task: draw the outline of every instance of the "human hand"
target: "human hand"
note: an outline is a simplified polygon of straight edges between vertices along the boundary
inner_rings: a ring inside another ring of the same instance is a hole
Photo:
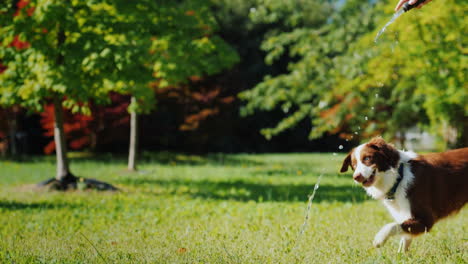
[[[395,11],[398,11],[407,1],[409,5],[412,5],[416,3],[418,1],[416,0],[399,0],[399,1],[395,8]],[[427,0],[417,6],[416,8],[420,8],[424,5],[425,5],[433,0]]]

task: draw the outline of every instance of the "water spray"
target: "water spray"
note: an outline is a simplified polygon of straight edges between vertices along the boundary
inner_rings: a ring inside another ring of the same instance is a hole
[[[294,240],[294,245],[293,250],[298,246],[298,242],[301,237],[304,233],[306,229],[308,223],[310,211],[311,209],[312,203],[314,199],[317,189],[319,188],[321,179],[324,173],[322,169],[322,173],[319,176],[315,185],[312,193],[308,198],[307,207],[305,213],[304,221],[299,231],[295,241]]]
[[[402,7],[402,8],[395,13],[390,21],[379,31],[374,40],[375,43],[377,43],[377,41],[381,34],[383,34],[383,33],[389,25],[393,23],[398,17],[404,13],[409,11],[414,8],[425,2],[427,0],[418,0],[417,2],[411,5],[407,1]]]

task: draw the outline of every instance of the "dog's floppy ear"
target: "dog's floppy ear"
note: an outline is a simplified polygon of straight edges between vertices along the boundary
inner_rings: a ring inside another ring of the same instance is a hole
[[[367,146],[377,151],[375,156],[376,158],[376,163],[378,164],[379,170],[386,170],[392,167],[396,167],[400,158],[399,154],[395,147],[391,144],[386,143],[382,137],[376,137],[370,140]]]
[[[347,171],[349,166],[351,165],[351,156],[353,151],[351,151],[346,157],[343,162],[340,172],[342,173]]]
[[[385,147],[387,144],[383,138],[381,137],[375,137],[371,139],[367,145],[368,146],[378,151]]]

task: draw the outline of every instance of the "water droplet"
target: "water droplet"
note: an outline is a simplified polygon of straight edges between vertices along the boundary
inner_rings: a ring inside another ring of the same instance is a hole
[[[339,148],[341,150],[344,148],[343,145],[339,145],[338,149]]]

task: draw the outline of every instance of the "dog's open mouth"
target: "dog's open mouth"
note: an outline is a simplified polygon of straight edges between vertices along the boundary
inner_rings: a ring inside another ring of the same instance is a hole
[[[376,170],[374,169],[370,177],[364,181],[363,180],[362,184],[364,187],[368,187],[372,185],[374,183],[375,179]]]

